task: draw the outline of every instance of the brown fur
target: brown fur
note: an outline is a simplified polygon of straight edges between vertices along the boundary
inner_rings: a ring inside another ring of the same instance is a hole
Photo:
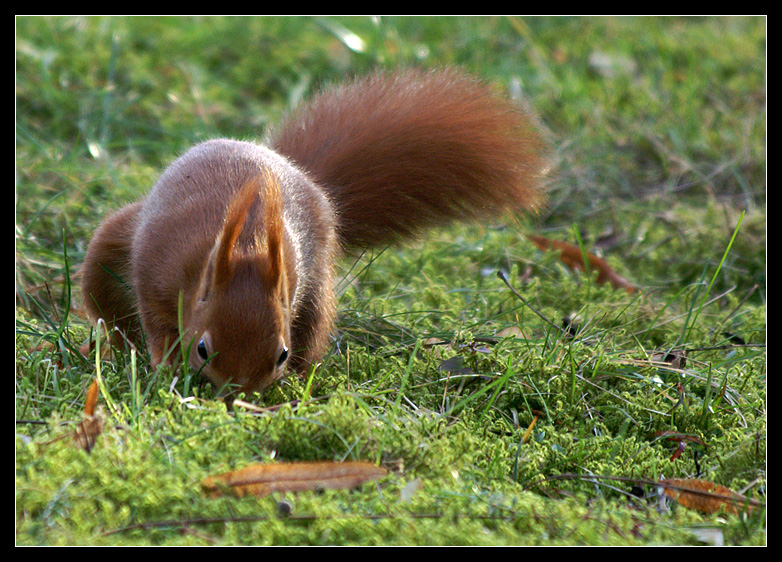
[[[107,217],[95,233],[82,266],[82,290],[84,297],[84,307],[89,317],[95,320],[102,318],[111,326],[121,331],[137,346],[141,345],[143,338],[137,310],[135,293],[133,287],[130,254],[131,244],[141,204],[136,203],[127,206]],[[122,342],[121,338],[113,338],[117,344]]]
[[[249,178],[234,197],[226,213],[226,218],[201,278],[197,295],[186,318],[186,325],[195,342],[208,335],[208,354],[217,353],[204,367],[204,374],[220,385],[235,384],[248,389],[257,381],[271,382],[282,374],[275,361],[290,344],[290,315],[291,287],[288,282],[288,272],[285,268],[284,230],[280,189],[277,178],[265,170]],[[257,201],[263,203],[263,218],[248,225],[248,217]],[[197,369],[203,362],[196,343],[190,350],[190,362]],[[225,349],[243,349],[243,353],[224,353]],[[268,346],[273,346],[274,355],[267,352]]]
[[[333,269],[339,250],[385,243],[452,220],[491,217],[506,211],[536,208],[542,197],[537,184],[543,167],[542,144],[526,116],[483,84],[454,70],[412,71],[374,75],[322,93],[284,123],[271,142],[274,151],[259,145],[224,139],[200,143],[174,162],[162,175],[146,199],[111,215],[99,228],[89,246],[84,265],[83,291],[90,317],[108,319],[138,342],[144,334],[154,363],[179,358],[178,303],[181,297],[184,328],[182,345],[190,346],[189,363],[220,386],[232,385],[248,393],[263,388],[281,376],[285,367],[300,372],[319,359],[328,343],[334,320]]]
[[[302,107],[272,138],[272,146],[307,171],[334,201],[340,218],[339,229],[342,245],[363,247],[389,243],[396,238],[414,235],[429,227],[457,220],[490,217],[509,210],[530,210],[543,202],[539,182],[543,166],[544,146],[527,116],[517,107],[496,94],[488,85],[455,70],[422,71],[409,70],[390,75],[381,73],[327,90]]]

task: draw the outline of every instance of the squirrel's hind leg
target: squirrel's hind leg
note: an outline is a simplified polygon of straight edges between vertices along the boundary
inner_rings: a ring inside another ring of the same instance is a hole
[[[143,338],[137,307],[137,302],[132,282],[131,252],[133,239],[141,203],[135,203],[126,206],[106,218],[98,228],[88,246],[82,269],[82,285],[83,305],[90,319],[95,322],[102,318],[110,330],[116,329],[122,332],[127,339],[138,347],[142,344]],[[114,333],[111,342],[121,347],[124,338],[119,334]]]

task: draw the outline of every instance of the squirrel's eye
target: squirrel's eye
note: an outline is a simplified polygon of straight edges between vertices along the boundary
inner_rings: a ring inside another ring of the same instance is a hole
[[[278,367],[282,366],[287,359],[288,357],[288,351],[287,347],[283,345],[280,355],[277,362],[277,367]]]
[[[199,356],[205,361],[207,360],[209,355],[204,338],[201,338],[197,345],[197,352]]]

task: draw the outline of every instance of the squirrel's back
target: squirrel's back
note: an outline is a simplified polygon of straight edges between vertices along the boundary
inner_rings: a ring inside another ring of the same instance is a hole
[[[339,238],[345,247],[360,247],[389,242],[453,220],[484,218],[512,210],[532,210],[541,203],[540,177],[544,167],[544,145],[529,116],[514,104],[477,79],[454,69],[381,72],[324,91],[291,115],[271,138],[271,148],[292,160],[321,185],[337,209]]]

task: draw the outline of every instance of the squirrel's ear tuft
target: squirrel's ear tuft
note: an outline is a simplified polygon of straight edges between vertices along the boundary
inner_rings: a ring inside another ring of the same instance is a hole
[[[222,230],[210,257],[210,266],[212,270],[212,281],[214,285],[230,281],[233,274],[233,264],[234,248],[254,202],[260,196],[260,179],[256,174],[242,186],[233,199],[228,208]]]
[[[222,229],[210,256],[208,265],[209,275],[209,284],[213,286],[228,283],[233,277],[237,255],[243,248],[251,254],[266,255],[266,266],[263,274],[267,283],[273,285],[279,282],[283,274],[283,246],[284,228],[282,195],[278,177],[267,169],[263,169],[243,184],[229,205]],[[241,234],[250,215],[258,212],[254,205],[260,197],[263,229],[257,232]]]
[[[284,230],[282,193],[277,176],[270,171],[266,170],[263,175],[263,187],[264,191],[263,204],[263,219],[266,248],[269,266],[268,275],[270,281],[276,282],[280,280],[284,269],[283,252],[283,244]]]

